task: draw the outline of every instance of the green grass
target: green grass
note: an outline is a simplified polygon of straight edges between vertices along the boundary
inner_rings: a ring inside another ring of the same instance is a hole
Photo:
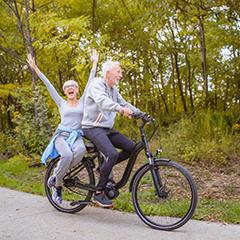
[[[44,177],[46,169],[43,165],[36,167],[28,167],[29,159],[21,155],[19,155],[6,161],[4,160],[0,160],[0,186],[25,192],[41,195],[45,195],[44,184]],[[218,201],[214,201],[211,199],[204,199],[199,202],[196,210],[194,214],[193,219],[199,220],[227,222],[227,223],[238,224],[240,223],[240,206],[239,201],[234,201],[229,199]],[[114,209],[127,212],[135,212],[132,204],[131,197],[131,193],[129,193],[128,186],[126,186],[122,189],[120,189],[120,194],[118,198],[114,200],[115,202]],[[150,206],[146,205],[146,210]],[[155,208],[159,208],[159,206]]]
[[[195,219],[200,220],[204,219],[205,220],[209,220],[214,221],[214,220],[236,224],[240,224],[240,206],[239,202],[235,201],[228,200],[222,201],[224,200],[214,201],[210,199],[205,199],[198,203],[198,207],[195,213]]]
[[[18,156],[13,158],[7,161],[1,160],[0,161],[0,186],[18,190],[30,193],[41,195],[45,195],[44,184],[44,182],[45,166],[42,165],[38,167],[29,168],[28,165],[30,163],[28,159],[21,155]]]

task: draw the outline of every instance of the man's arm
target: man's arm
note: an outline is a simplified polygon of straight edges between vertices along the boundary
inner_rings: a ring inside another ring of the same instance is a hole
[[[89,86],[90,93],[92,98],[99,107],[105,111],[118,112],[121,108],[121,107],[118,103],[113,101],[109,98],[105,92],[105,87],[102,81],[104,80],[100,79],[99,80],[98,82],[97,80],[91,83],[91,86]]]
[[[140,110],[124,100],[123,98],[119,93],[118,91],[118,99],[117,97],[119,105],[122,107],[120,111],[119,111],[120,113],[126,115],[124,116],[129,116],[129,114],[141,112]]]

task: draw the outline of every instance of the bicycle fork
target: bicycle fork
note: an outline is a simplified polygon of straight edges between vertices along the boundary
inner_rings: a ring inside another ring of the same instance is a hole
[[[164,187],[162,182],[159,170],[159,167],[155,165],[155,160],[156,156],[162,152],[162,150],[161,149],[157,149],[156,154],[151,157],[149,157],[149,159],[150,165],[149,163],[151,173],[153,180],[155,191],[155,193],[158,197],[165,198],[167,197],[170,190],[168,191],[164,191]]]
[[[157,155],[162,153],[162,149],[157,149],[156,154],[151,154],[146,137],[145,132],[143,128],[146,123],[147,122],[143,122],[140,126],[141,137],[145,147],[145,153],[148,159],[149,159],[149,163],[150,169],[154,184],[155,189],[155,193],[158,197],[165,198],[168,196],[168,192],[163,191],[163,186],[160,175],[159,170],[158,172],[159,168],[156,166],[155,165],[155,159]]]
[[[154,185],[155,189],[155,193],[158,197],[165,198],[169,195],[168,194],[169,191],[167,192],[163,190],[164,188],[163,183],[162,185],[161,177],[159,172],[159,168],[157,166],[151,165],[150,164],[150,169],[153,180]]]

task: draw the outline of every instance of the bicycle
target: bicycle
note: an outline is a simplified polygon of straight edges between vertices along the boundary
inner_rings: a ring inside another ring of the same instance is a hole
[[[155,154],[151,154],[148,143],[156,132],[156,121],[148,115],[140,113],[131,116],[135,119],[141,119],[142,121],[139,127],[141,134],[141,140],[137,142],[126,166],[120,181],[114,184],[110,182],[107,184],[106,193],[111,200],[116,198],[119,194],[119,190],[127,183],[139,153],[144,150],[149,162],[143,165],[136,171],[131,180],[129,190],[131,193],[133,205],[137,214],[144,223],[153,228],[161,230],[173,230],[182,226],[190,220],[197,206],[197,190],[195,182],[189,172],[181,165],[169,159],[160,158],[156,158],[163,150],[157,149]],[[45,178],[45,190],[49,201],[57,210],[68,213],[74,213],[84,209],[87,205],[92,203],[91,200],[93,194],[96,190],[94,172],[95,164],[94,160],[98,158],[99,162],[103,161],[103,156],[91,142],[86,142],[86,149],[94,154],[91,156],[85,156],[77,166],[67,172],[63,179],[62,197],[64,202],[60,205],[55,203],[52,199],[52,192],[47,186],[48,179],[52,175],[58,161],[59,157],[50,161],[47,167]],[[149,139],[147,139],[144,128],[147,123],[153,123],[154,127]]]

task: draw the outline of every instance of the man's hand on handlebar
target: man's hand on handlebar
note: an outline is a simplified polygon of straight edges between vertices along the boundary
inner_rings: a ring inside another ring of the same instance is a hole
[[[121,108],[119,112],[125,116],[126,116],[131,119],[132,117],[133,112],[131,108],[125,107],[123,108]]]

